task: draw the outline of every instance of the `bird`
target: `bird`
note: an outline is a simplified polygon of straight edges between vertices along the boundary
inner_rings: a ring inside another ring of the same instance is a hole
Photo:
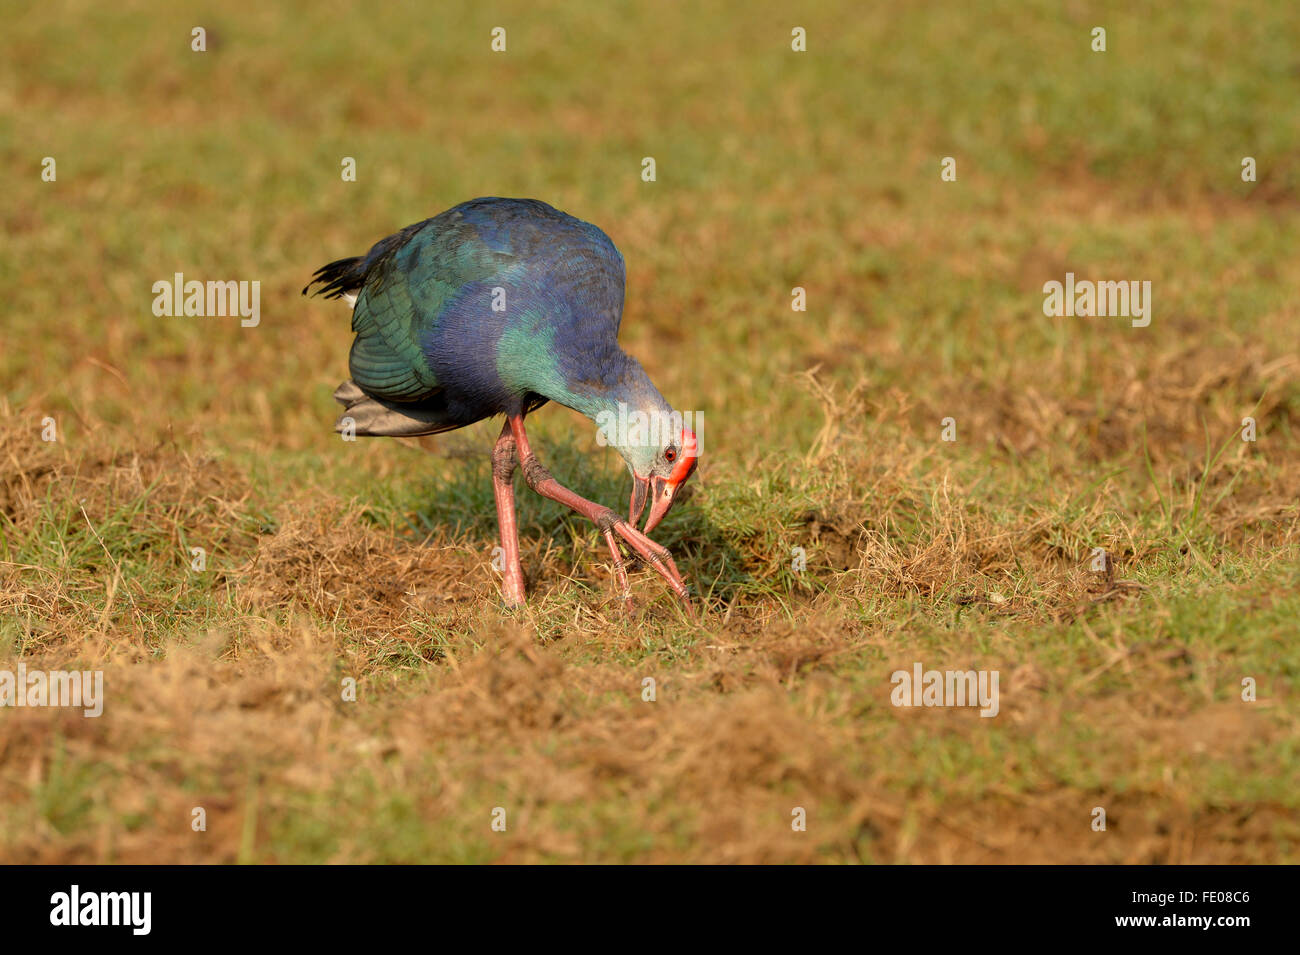
[[[667,514],[699,463],[699,439],[653,384],[640,363],[617,344],[625,293],[626,263],[612,240],[599,228],[537,200],[481,196],[378,240],[365,255],[332,261],[315,272],[302,294],[342,300],[352,308],[349,378],[333,394],[344,409],[334,431],[359,436],[419,436],[455,430],[500,415],[506,419],[491,452],[491,470],[502,552],[502,594],[508,607],[522,606],[526,600],[515,507],[514,473],[521,468],[527,487],[594,522],[610,552],[620,598],[629,609],[632,603],[620,541],[658,573],[694,617],[689,589],[668,550],[647,537]],[[529,442],[524,419],[550,401],[591,417],[624,460],[633,478],[627,518],[566,488],[542,465]],[[649,512],[643,529],[636,527],[648,503]],[[637,427],[611,426],[631,420]]]

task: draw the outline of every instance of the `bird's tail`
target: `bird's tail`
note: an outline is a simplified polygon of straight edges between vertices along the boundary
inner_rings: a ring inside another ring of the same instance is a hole
[[[368,257],[351,257],[332,262],[318,269],[302,292],[305,296],[316,285],[314,293],[327,298],[338,298],[348,294],[353,294],[363,286],[368,269]]]
[[[363,256],[341,259],[323,266],[315,272],[311,280],[303,290],[305,296],[313,286],[318,286],[314,292],[327,298],[336,298],[356,294],[365,285],[368,275],[399,249],[427,224],[429,219],[409,226],[379,241]]]
[[[345,435],[410,437],[434,434],[457,429],[470,422],[451,419],[440,390],[421,401],[410,403],[388,402],[368,395],[350,379],[342,383],[335,391],[334,397],[345,409],[335,426],[335,431]]]

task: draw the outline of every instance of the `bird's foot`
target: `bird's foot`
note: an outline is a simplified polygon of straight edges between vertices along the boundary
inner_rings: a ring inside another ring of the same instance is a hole
[[[654,570],[662,576],[683,603],[691,617],[695,618],[695,612],[688,588],[668,550],[649,538],[612,510],[607,509],[596,520],[608,545],[614,564],[616,580],[626,607],[631,607],[631,599],[624,560],[618,542],[620,538],[628,545],[632,552],[644,559]]]
[[[527,605],[526,600],[522,594],[513,594],[508,590],[503,587],[502,594],[504,608],[509,611],[516,611],[525,609]]]

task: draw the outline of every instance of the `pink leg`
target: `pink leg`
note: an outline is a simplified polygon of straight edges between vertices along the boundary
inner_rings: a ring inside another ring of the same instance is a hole
[[[522,605],[525,601],[525,582],[519,555],[518,531],[512,478],[516,467],[515,452],[515,440],[508,421],[492,451],[492,465],[493,487],[499,524],[502,553],[503,591],[506,602],[511,605]]]
[[[694,614],[687,588],[668,551],[651,540],[611,509],[589,501],[558,483],[531,451],[526,434],[522,416],[510,416],[506,424],[512,431],[517,454],[529,486],[538,493],[564,505],[595,523],[602,533],[611,551],[619,584],[627,600],[626,573],[615,535],[621,538],[657,572],[683,601],[690,612]]]

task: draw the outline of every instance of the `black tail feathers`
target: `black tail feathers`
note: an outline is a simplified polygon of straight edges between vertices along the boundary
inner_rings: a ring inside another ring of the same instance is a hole
[[[362,287],[368,270],[366,257],[353,257],[334,261],[317,270],[308,284],[302,291],[302,295],[307,295],[313,286],[317,286],[314,293],[327,298],[338,298],[347,293],[355,292]]]
[[[314,293],[328,298],[338,298],[345,294],[358,292],[365,284],[369,275],[431,221],[427,220],[409,226],[375,243],[365,256],[341,259],[330,263],[317,270],[303,291],[306,296],[313,286],[319,286]]]

